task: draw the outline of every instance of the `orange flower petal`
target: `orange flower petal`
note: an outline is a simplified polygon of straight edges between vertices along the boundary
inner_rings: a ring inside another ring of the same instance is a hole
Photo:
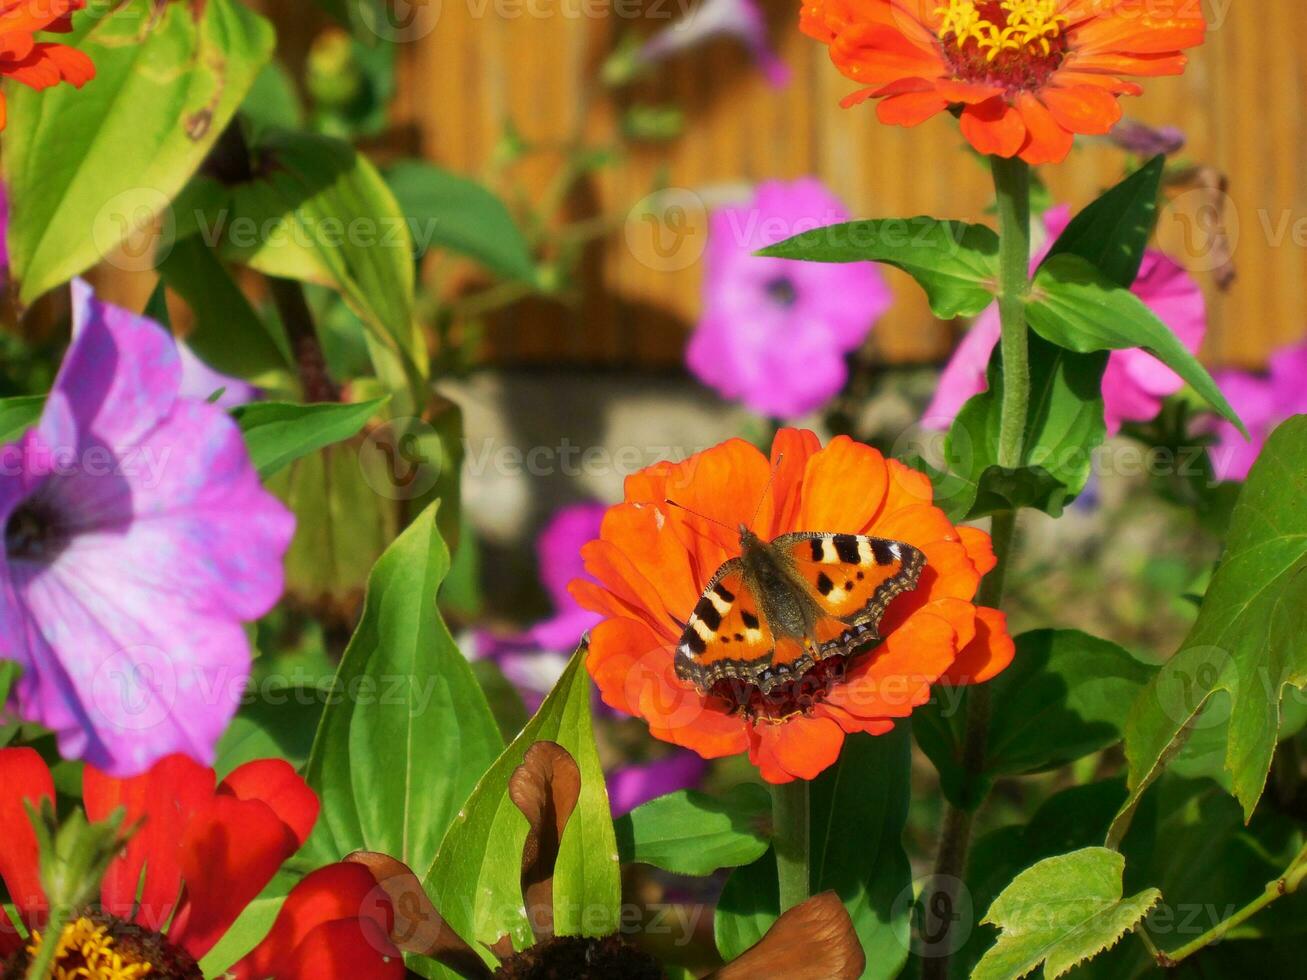
[[[1025,142],[1027,131],[1019,113],[1002,98],[995,98],[988,101],[966,107],[961,116],[960,125],[963,135],[976,150],[983,154],[1009,158],[1015,155]]]
[[[886,125],[915,126],[933,117],[948,107],[948,101],[935,92],[913,92],[890,96],[877,105],[877,118]]]
[[[620,542],[620,547],[637,571],[659,594],[663,607],[675,616],[692,607],[699,597],[702,589],[696,585],[688,554],[671,533],[666,533],[666,516],[662,509],[652,505],[619,505],[608,510],[602,521],[601,538],[606,541]]]
[[[1074,142],[1074,135],[1061,126],[1038,99],[1030,93],[1022,93],[1017,104],[1028,131],[1028,139],[1021,153],[1022,159],[1032,165],[1061,162],[1069,154]]]
[[[660,635],[673,641],[680,632],[674,625],[685,613],[680,609],[674,612],[668,608],[657,588],[641,574],[629,556],[625,546],[602,540],[588,542],[581,550],[585,570],[628,607],[639,612],[641,618]]]
[[[986,532],[970,526],[962,525],[956,529],[969,558],[978,572],[982,575],[986,574],[996,566],[997,560],[994,554],[990,535]]]
[[[769,532],[771,537],[775,537],[797,526],[802,494],[802,485],[808,459],[822,449],[820,441],[812,431],[789,428],[783,428],[777,434],[773,442],[770,461],[773,468],[771,492],[773,519]]]
[[[859,718],[885,718],[906,717],[915,708],[929,699],[931,687],[956,659],[958,634],[948,614],[958,615],[955,609],[926,608],[916,613],[851,668],[844,683],[834,688],[826,697],[826,702]]]
[[[798,715],[781,723],[759,723],[750,729],[749,758],[758,768],[763,779],[775,785],[799,779],[812,780],[837,760],[845,737],[839,725],[829,718]]]
[[[1121,119],[1122,111],[1117,99],[1111,92],[1088,86],[1078,86],[1069,88],[1049,87],[1041,91],[1040,98],[1060,127],[1072,132],[1093,135],[1106,134]]]
[[[976,634],[974,639],[961,650],[953,664],[940,680],[955,685],[982,683],[993,678],[1011,663],[1015,650],[1014,642],[1007,629],[1005,614],[998,610],[985,607],[976,607]]]
[[[870,525],[872,517],[881,506],[888,487],[888,475],[884,458],[877,450],[841,435],[832,440],[826,447],[809,458],[803,480],[803,498],[801,502],[798,525],[794,530],[859,532]]]

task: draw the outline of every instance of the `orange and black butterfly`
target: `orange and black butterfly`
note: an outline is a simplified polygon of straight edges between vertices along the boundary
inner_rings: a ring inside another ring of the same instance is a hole
[[[686,624],[675,651],[676,674],[707,695],[721,682],[743,682],[767,697],[777,688],[799,679],[823,662],[851,657],[880,641],[879,625],[889,604],[898,596],[915,589],[927,560],[920,550],[903,542],[852,534],[812,532],[786,533],[767,543],[743,525],[739,528],[741,555],[722,564],[708,584]]]

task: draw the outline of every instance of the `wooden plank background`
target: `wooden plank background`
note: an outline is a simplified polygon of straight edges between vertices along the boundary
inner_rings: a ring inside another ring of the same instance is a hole
[[[716,41],[665,66],[656,78],[622,94],[616,105],[677,103],[688,115],[686,133],[673,144],[644,148],[589,187],[589,205],[605,213],[628,207],[645,195],[664,166],[672,186],[694,190],[730,183],[817,174],[860,216],[927,214],[975,219],[987,205],[988,175],[960,154],[956,123],[944,116],[911,131],[881,126],[868,106],[843,111],[837,101],[854,86],[830,65],[825,49],[797,32],[797,2],[763,0],[775,45],[794,75],[788,89],[772,90],[731,40]],[[1226,175],[1238,280],[1224,296],[1213,289],[1204,241],[1207,214],[1191,194],[1163,217],[1160,235],[1179,260],[1194,267],[1210,296],[1211,326],[1203,354],[1210,363],[1259,365],[1272,348],[1303,336],[1306,269],[1307,180],[1302,137],[1307,34],[1299,0],[1206,0],[1212,29],[1183,77],[1148,81],[1144,97],[1124,100],[1130,117],[1180,126],[1189,137],[1187,156]],[[558,143],[576,127],[595,66],[625,30],[646,32],[666,24],[674,0],[646,0],[643,18],[576,15],[596,6],[583,0],[534,0],[533,17],[521,0],[444,0],[431,32],[401,44],[398,122],[414,127],[423,154],[463,173],[484,174],[507,119],[532,142]],[[487,335],[493,359],[512,362],[541,360],[653,366],[675,364],[698,309],[701,263],[675,271],[649,266],[619,231],[594,256],[581,309],[567,315],[530,303],[497,320]],[[913,284],[891,272],[899,302],[875,330],[875,351],[890,361],[932,359],[946,354],[955,328],[932,320]],[[1080,206],[1120,173],[1121,154],[1105,145],[1085,145],[1065,166],[1041,168],[1058,198]],[[599,141],[615,127],[615,103],[603,93],[592,93],[584,131]],[[557,161],[536,161],[510,174],[534,198],[543,194]]]

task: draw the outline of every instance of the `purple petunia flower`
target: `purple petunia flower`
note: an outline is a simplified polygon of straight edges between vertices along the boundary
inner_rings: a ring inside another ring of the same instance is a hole
[[[1240,481],[1246,478],[1266,439],[1278,424],[1296,414],[1307,413],[1307,341],[1278,350],[1271,356],[1268,375],[1262,376],[1235,370],[1215,372],[1214,379],[1247,427],[1251,438],[1247,439],[1230,423],[1222,419],[1214,420],[1209,427],[1216,440],[1209,450],[1214,472],[1219,479]]]
[[[16,660],[24,670],[14,695],[18,715],[53,729],[64,757],[84,759],[114,776],[135,775],[169,753],[181,752],[207,764],[244,691],[251,655],[243,624],[269,611],[282,592],[282,558],[294,530],[294,518],[260,484],[235,422],[217,406],[178,397],[182,371],[177,347],[168,333],[152,321],[96,299],[87,283],[73,283],[73,312],[77,329],[38,424],[17,442],[0,449],[0,526],[4,526],[4,551],[0,566],[0,658]]]
[[[1116,434],[1124,421],[1146,421],[1156,417],[1164,397],[1178,392],[1184,386],[1180,377],[1151,355],[1139,349],[1112,351],[1102,381],[1105,420],[1109,434]],[[1206,306],[1200,287],[1187,272],[1159,251],[1147,249],[1137,278],[1131,289],[1192,353],[1198,351],[1206,331]],[[991,306],[975,320],[942,373],[934,396],[922,419],[925,428],[946,429],[967,400],[987,388],[986,369],[992,352],[1000,337],[1000,324],[997,306]],[[1061,207],[1046,212],[1047,245],[1033,261],[1033,269],[1069,223],[1069,209]]]
[[[745,46],[768,81],[775,87],[784,87],[790,79],[790,69],[777,57],[769,41],[765,18],[753,0],[703,0],[698,6],[675,23],[653,35],[638,51],[637,60],[648,65],[696,47],[718,36],[734,36]]]
[[[181,379],[179,393],[180,398],[192,398],[209,401],[221,408],[230,409],[255,401],[260,397],[259,389],[244,380],[223,374],[210,367],[183,342],[178,340],[177,345],[181,366]],[[218,392],[222,393],[214,400],[213,395]]]
[[[698,785],[708,771],[709,763],[693,751],[677,748],[665,757],[649,762],[619,766],[607,775],[606,780],[612,816],[620,816],[648,801],[666,794]]]
[[[758,414],[790,419],[818,408],[841,390],[847,378],[846,354],[863,344],[874,324],[891,304],[891,294],[879,270],[870,263],[832,264],[757,257],[752,252],[796,234],[848,220],[849,215],[839,200],[814,177],[790,182],[761,183],[748,204],[716,210],[710,220],[702,316],[685,354],[690,371],[726,398],[738,400]]]

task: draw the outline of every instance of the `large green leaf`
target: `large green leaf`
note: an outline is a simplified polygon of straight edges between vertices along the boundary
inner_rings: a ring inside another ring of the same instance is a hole
[[[0,399],[0,442],[9,442],[14,440],[39,420],[46,399],[46,395],[32,395]]]
[[[385,397],[365,402],[302,404],[267,402],[254,402],[237,408],[232,412],[239,424],[252,460],[261,477],[265,478],[281,470],[294,461],[327,446],[354,436],[385,403]]]
[[[951,481],[945,498],[950,514],[958,519],[970,519],[1003,510],[1032,506],[1055,516],[1082,491],[1091,473],[1093,452],[1105,437],[1101,381],[1108,357],[1107,353],[1075,354],[1033,335],[1029,336],[1030,398],[1019,466],[1000,467],[998,457],[1003,377],[1001,350],[996,345],[989,364],[987,389],[966,402],[951,426],[945,449]]]
[[[310,755],[305,777],[323,803],[312,852],[335,860],[357,849],[381,851],[419,868],[431,863],[442,835],[488,765],[502,749],[500,734],[467,662],[452,639],[436,608],[436,594],[449,565],[448,551],[437,532],[434,505],[422,513],[387,550],[371,573],[363,615],[342,659]]]
[[[1091,263],[1108,279],[1123,287],[1129,288],[1137,277],[1148,241],[1156,222],[1160,184],[1166,157],[1158,155],[1101,196],[1073,218],[1053,245],[1044,261],[1065,254],[1078,255]]]
[[[534,941],[524,910],[520,882],[522,849],[528,832],[527,822],[508,796],[508,781],[534,742],[555,741],[571,754],[581,768],[581,796],[564,833],[554,877],[554,923],[557,934],[605,935],[616,931],[620,923],[621,890],[617,847],[603,774],[594,740],[590,705],[591,691],[582,648],[573,656],[565,672],[527,726],[489,768],[447,832],[433,861],[416,868],[431,899],[453,930],[475,946],[509,935],[520,950]],[[428,961],[414,961],[411,966],[428,977],[453,977],[451,973]]]
[[[767,826],[770,814],[770,795],[758,784],[742,783],[718,798],[693,790],[682,790],[651,800],[615,821],[619,853],[623,861],[645,863],[679,874],[706,876],[721,868],[744,866],[758,860],[768,848]]]
[[[1307,687],[1307,507],[1307,416],[1297,416],[1282,424],[1269,438],[1251,472],[1235,508],[1224,555],[1203,600],[1198,618],[1178,653],[1170,659],[1135,702],[1126,729],[1126,748],[1132,793],[1111,833],[1111,840],[1118,841],[1141,794],[1180,748],[1196,716],[1216,691],[1227,691],[1231,705],[1224,765],[1233,776],[1233,791],[1249,817],[1262,793],[1281,726],[1281,699],[1286,686]]]
[[[385,177],[409,223],[410,230],[420,251],[441,246],[476,260],[500,276],[529,283],[536,281],[536,270],[530,247],[502,201],[478,182],[425,162],[413,160],[399,163],[385,171]]]
[[[1037,630],[1016,637],[1017,652],[1011,666],[992,682],[994,708],[986,741],[985,765],[981,781],[986,784],[996,777],[1040,772],[1061,766],[1121,741],[1130,705],[1157,671],[1117,645],[1076,630]],[[942,787],[952,803],[970,810],[983,799],[961,766],[964,718],[941,698],[919,710],[913,724],[919,744],[939,770]]]
[[[198,233],[224,260],[248,265],[269,275],[323,285],[336,289],[368,328],[370,338],[399,360],[402,370],[416,379],[426,375],[427,359],[423,337],[414,317],[414,267],[408,225],[386,183],[370,162],[347,143],[316,135],[268,130],[253,150],[255,177],[226,187],[211,178],[197,178],[177,206],[189,223],[178,226],[178,237]]]
[[[997,942],[982,958],[971,975],[974,980],[1015,980],[1043,965],[1043,977],[1052,980],[1109,947],[1130,931],[1162,896],[1156,888],[1148,888],[1128,898],[1123,898],[1124,857],[1106,848],[1089,848],[1045,859],[1018,875],[990,907],[983,920],[1002,929]]]
[[[267,372],[284,371],[291,365],[291,360],[284,333],[266,322],[258,314],[233,280],[228,270],[199,235],[191,235],[177,242],[166,254],[159,257],[158,271],[164,283],[185,300],[194,315],[194,327],[186,338],[187,344],[209,365],[220,372],[244,378],[253,378]]]
[[[908,812],[911,739],[908,724],[901,724],[892,732],[882,736],[850,735],[837,763],[811,783],[810,879],[812,893],[833,889],[841,896],[867,957],[863,978],[895,978],[908,958],[911,902],[900,900],[911,888],[911,870],[901,839]],[[754,864],[736,871],[728,881],[716,911],[715,926],[718,949],[726,960],[734,959],[759,940],[777,916],[779,904],[774,856],[770,852]]]
[[[74,19],[75,31],[62,41],[85,51],[96,65],[96,77],[80,91],[63,84],[40,92],[16,85],[8,91],[9,115],[5,136],[4,170],[12,207],[9,229],[10,258],[26,303],[105,258],[117,245],[155,220],[202,162],[273,50],[272,26],[236,0],[209,0],[205,4],[157,3],[147,0],[95,0]]]
[[[807,231],[760,250],[757,255],[809,261],[834,262],[876,261],[899,268],[914,277],[926,292],[933,312],[942,318],[977,315],[994,300],[998,273],[998,236],[987,226],[923,217],[852,221]]]
[[[1134,348],[1144,348],[1172,369],[1224,417],[1241,428],[1242,423],[1206,370],[1178,338],[1135,294],[1111,280],[1080,255],[1062,254],[1047,260],[1036,274],[1026,311],[1030,329],[1054,344],[1079,353]]]

